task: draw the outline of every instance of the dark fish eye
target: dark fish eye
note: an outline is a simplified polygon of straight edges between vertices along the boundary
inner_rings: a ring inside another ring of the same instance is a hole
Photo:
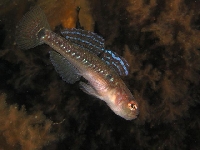
[[[131,111],[137,110],[137,104],[132,101],[128,103],[128,106]]]

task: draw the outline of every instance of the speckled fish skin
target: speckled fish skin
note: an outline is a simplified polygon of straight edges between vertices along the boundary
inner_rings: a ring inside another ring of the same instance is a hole
[[[80,75],[84,77],[90,84],[81,83],[81,87],[85,92],[98,98],[105,101],[112,110],[116,114],[122,117],[127,120],[131,120],[136,118],[139,112],[138,104],[131,93],[126,86],[119,76],[106,62],[101,59],[96,55],[90,51],[81,47],[66,39],[58,35],[47,28],[42,24],[38,23],[41,27],[39,29],[37,26],[35,33],[30,33],[35,35],[29,38],[29,40],[33,43],[33,39],[32,38],[36,38],[37,43],[32,44],[34,47],[42,43],[44,43],[48,45],[65,58],[78,70]],[[28,26],[26,26],[27,22],[26,23],[26,18],[30,20],[30,16],[34,18],[34,14],[44,15],[40,8],[37,7],[30,11],[23,19],[20,23],[17,28],[17,34],[16,38],[22,38],[17,41],[18,46],[22,45],[25,50],[27,46],[30,49],[31,45],[27,44],[28,38],[24,45],[23,40],[27,36],[21,37],[19,36],[27,35],[23,31],[33,30]],[[39,22],[41,19],[38,19]]]

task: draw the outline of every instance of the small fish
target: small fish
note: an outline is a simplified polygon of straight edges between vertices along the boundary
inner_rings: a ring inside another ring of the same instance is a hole
[[[48,23],[46,17],[43,12],[40,8],[36,6],[24,16],[17,26],[16,29],[16,41],[20,49],[29,49],[37,46],[44,43],[48,45],[55,50],[50,51],[50,58],[53,65],[64,81],[72,84],[79,80],[81,76],[85,78],[89,83],[80,82],[80,87],[83,91],[100,99],[106,102],[113,112],[118,115],[127,120],[131,120],[136,118],[139,112],[138,104],[137,102],[120,77],[119,75],[128,75],[128,64],[125,59],[110,50],[105,50],[104,43],[104,39],[96,34],[92,32],[87,31],[78,29],[67,29],[61,32],[63,37],[51,31]]]

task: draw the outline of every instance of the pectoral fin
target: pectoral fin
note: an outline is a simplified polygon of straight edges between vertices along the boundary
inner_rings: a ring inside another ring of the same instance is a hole
[[[97,91],[90,85],[83,82],[80,82],[79,86],[80,84],[80,89],[84,91],[86,93],[90,95],[92,95],[100,99],[101,99],[101,98]]]

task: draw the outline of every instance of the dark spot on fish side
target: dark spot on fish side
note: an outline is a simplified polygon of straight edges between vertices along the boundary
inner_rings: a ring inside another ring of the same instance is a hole
[[[46,29],[42,28],[38,31],[38,35],[37,33],[39,39],[40,39],[45,36],[45,30]]]
[[[107,74],[109,75],[105,75],[107,76],[105,77],[111,81],[113,81],[112,75],[111,74]]]

